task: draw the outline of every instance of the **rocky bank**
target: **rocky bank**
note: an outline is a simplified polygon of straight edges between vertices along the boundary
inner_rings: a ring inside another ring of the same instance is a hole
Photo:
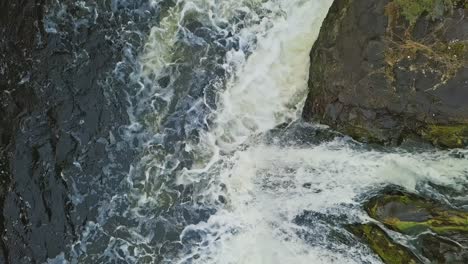
[[[362,141],[386,144],[399,144],[408,139],[422,139],[441,147],[453,148],[468,146],[468,2],[464,0],[377,0],[373,1],[361,0],[335,0],[324,23],[319,37],[310,54],[311,62],[309,86],[310,90],[303,113],[304,119],[319,121]]]

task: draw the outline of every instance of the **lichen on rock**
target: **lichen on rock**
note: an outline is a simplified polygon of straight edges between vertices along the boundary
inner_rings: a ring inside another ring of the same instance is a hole
[[[350,231],[355,235],[360,238],[369,245],[369,247],[387,264],[401,264],[403,263],[412,264],[421,263],[418,259],[411,251],[407,249],[403,246],[395,242],[378,226],[376,224],[368,223],[369,224],[355,225],[349,227]]]

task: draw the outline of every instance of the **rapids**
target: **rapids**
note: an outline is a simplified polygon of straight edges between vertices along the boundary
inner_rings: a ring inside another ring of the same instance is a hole
[[[151,2],[160,12],[160,18],[150,30],[137,56],[119,64],[116,71],[125,64],[131,65],[128,115],[133,123],[123,130],[124,139],[134,143],[140,154],[122,185],[125,192],[112,194],[111,202],[101,205],[98,221],[88,223],[70,252],[49,262],[70,258],[71,263],[245,263],[251,264],[290,263],[380,263],[379,258],[350,234],[343,225],[370,220],[361,207],[363,201],[373,193],[391,184],[435,197],[450,192],[452,199],[448,202],[458,205],[462,203],[467,186],[468,171],[466,150],[444,151],[427,148],[382,148],[358,143],[321,125],[303,123],[300,117],[308,86],[309,51],[317,37],[332,0],[188,0],[168,1],[156,0]],[[398,237],[404,243],[407,238]]]

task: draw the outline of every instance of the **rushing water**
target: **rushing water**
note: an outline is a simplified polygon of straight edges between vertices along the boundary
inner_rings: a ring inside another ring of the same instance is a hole
[[[134,143],[141,153],[118,192],[111,195],[111,202],[101,205],[98,221],[88,223],[70,252],[50,262],[68,259],[73,263],[369,263],[380,263],[379,259],[345,230],[344,225],[369,220],[362,208],[362,202],[373,193],[391,184],[438,198],[457,206],[465,203],[468,173],[466,149],[455,152],[441,151],[374,148],[360,144],[318,125],[302,123],[300,115],[307,91],[309,54],[332,0],[180,0],[176,1],[153,1],[148,5],[158,9],[160,18],[151,29],[137,59],[124,61],[116,67],[116,76],[124,64],[132,65],[133,73],[129,74],[129,114],[133,123],[123,132],[125,139]],[[412,239],[397,237],[406,244]]]

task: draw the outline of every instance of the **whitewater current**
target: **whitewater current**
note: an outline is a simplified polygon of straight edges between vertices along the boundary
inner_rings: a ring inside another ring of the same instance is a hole
[[[348,224],[371,221],[362,208],[363,201],[387,186],[392,185],[440,199],[455,206],[465,205],[468,182],[467,150],[445,151],[431,149],[377,148],[356,142],[321,125],[305,123],[300,118],[308,87],[309,53],[333,0],[189,0],[167,1],[155,0],[150,3],[159,10],[160,18],[151,29],[137,55],[117,65],[132,64],[134,71],[128,75],[135,88],[129,95],[129,114],[132,124],[123,132],[127,140],[135,142],[141,153],[122,185],[126,192],[113,194],[109,203],[101,205],[98,221],[88,223],[70,252],[48,262],[55,263],[69,259],[69,263],[221,263],[257,264],[284,263],[381,263],[380,259],[346,230]],[[393,234],[401,243],[410,244],[411,238]]]

